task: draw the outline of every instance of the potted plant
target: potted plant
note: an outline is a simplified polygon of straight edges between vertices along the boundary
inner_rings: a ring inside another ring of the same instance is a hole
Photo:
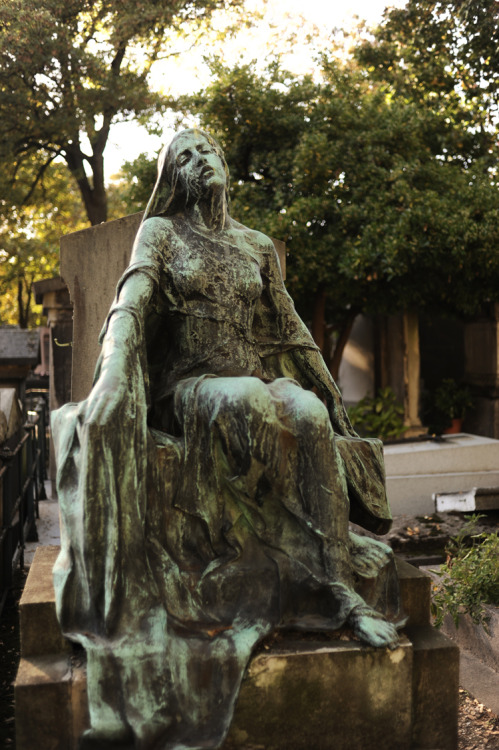
[[[461,432],[462,424],[466,412],[473,404],[469,388],[459,384],[453,378],[445,378],[437,388],[434,395],[434,406],[444,419],[447,427],[442,431],[446,434]]]

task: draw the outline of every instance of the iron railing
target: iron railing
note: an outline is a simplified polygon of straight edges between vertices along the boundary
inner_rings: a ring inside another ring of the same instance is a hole
[[[48,418],[46,402],[43,398],[36,398],[27,404],[27,421],[21,430],[0,447],[0,614],[13,582],[13,574],[17,564],[24,568],[24,551],[25,541],[36,541],[35,519],[38,515],[38,502],[46,497],[44,483],[46,477],[47,453],[48,449],[47,432]]]

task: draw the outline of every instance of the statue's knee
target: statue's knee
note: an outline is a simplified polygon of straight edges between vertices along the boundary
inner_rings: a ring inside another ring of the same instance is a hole
[[[253,377],[240,377],[226,379],[216,399],[217,403],[210,406],[210,411],[217,416],[211,421],[226,423],[227,419],[232,423],[243,420],[245,424],[256,416],[260,419],[272,408],[272,401],[267,388],[263,382]]]
[[[308,434],[312,435],[325,429],[330,431],[331,427],[329,416],[327,409],[320,399],[313,392],[303,391],[299,400],[294,402],[291,411],[291,415],[296,427],[303,434]]]

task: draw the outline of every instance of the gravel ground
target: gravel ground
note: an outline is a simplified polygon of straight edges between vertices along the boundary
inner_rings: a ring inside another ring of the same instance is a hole
[[[459,703],[458,732],[459,736],[459,750],[499,750],[499,717],[495,716],[491,711],[464,690],[460,688]]]
[[[15,750],[14,696],[13,686],[19,659],[19,638],[18,603],[26,577],[25,573],[17,570],[12,596],[6,603],[0,616],[0,748],[7,750]],[[456,533],[464,521],[462,515],[442,514],[438,516],[414,517],[402,516],[395,519],[392,531],[384,539],[389,542],[396,551],[407,559],[430,558],[438,558],[443,555],[443,551],[448,538]],[[489,709],[464,690],[460,690],[459,727],[459,750],[499,750],[499,717],[495,716]],[[499,511],[487,512],[486,518],[481,521],[481,530],[490,531],[499,531]]]
[[[432,558],[430,564],[439,559],[445,560],[445,548],[451,537],[455,536],[467,521],[468,516],[458,513],[435,513],[427,516],[411,516],[407,515],[395,517],[390,532],[381,539],[389,544],[394,550],[398,554],[417,565],[420,559]],[[499,509],[482,513],[483,517],[478,521],[473,534],[494,532],[499,533]],[[362,530],[356,529],[361,533],[369,533]]]
[[[27,575],[17,569],[15,576],[14,586],[11,597],[5,602],[0,618],[0,748],[10,750],[15,748],[14,692],[13,685],[18,668],[20,647],[19,638],[18,604]]]

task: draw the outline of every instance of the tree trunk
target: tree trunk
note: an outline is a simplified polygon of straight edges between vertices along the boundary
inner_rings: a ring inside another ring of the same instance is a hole
[[[29,290],[26,305],[24,304],[23,295],[23,278],[18,278],[17,290],[18,312],[19,327],[22,329],[26,329],[28,327],[29,317],[29,313],[30,301],[31,295]]]
[[[332,357],[331,358],[328,348],[329,339],[326,335],[326,328],[325,311],[327,296],[327,292],[324,286],[320,286],[316,292],[313,309],[312,326],[312,335],[315,342],[321,351],[325,362],[332,375],[334,380],[337,381],[341,361],[344,350],[350,336],[353,324],[358,312],[356,309],[351,309],[348,313],[340,332]]]
[[[66,162],[78,185],[89,221],[93,225],[107,221],[107,198],[104,180],[103,154],[101,153],[85,159],[79,145],[67,149],[65,154]],[[92,185],[85,171],[84,164],[86,160],[92,169],[93,183]]]
[[[350,336],[354,321],[359,311],[352,309],[349,312],[339,333],[333,355],[330,361],[326,361],[332,376],[335,381],[338,381],[339,370],[344,350]]]

